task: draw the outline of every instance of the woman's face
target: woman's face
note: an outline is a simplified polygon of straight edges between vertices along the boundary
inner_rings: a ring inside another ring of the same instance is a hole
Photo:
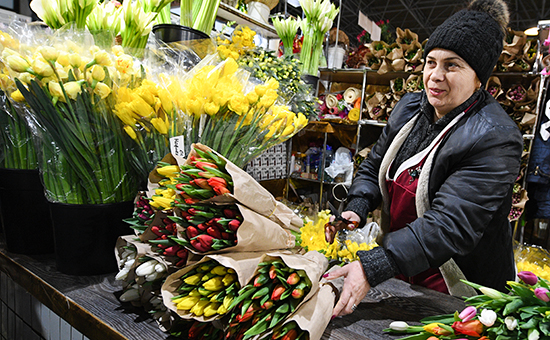
[[[430,51],[426,59],[426,64],[424,68],[423,79],[428,99],[430,103],[435,109],[437,117],[440,118],[467,100],[481,85],[474,70],[462,58],[452,51],[437,48]]]

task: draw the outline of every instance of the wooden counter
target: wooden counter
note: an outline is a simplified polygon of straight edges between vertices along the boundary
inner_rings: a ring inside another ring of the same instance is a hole
[[[174,339],[159,330],[156,323],[144,310],[119,301],[123,284],[114,280],[114,274],[95,276],[72,276],[59,273],[55,269],[55,263],[52,255],[42,256],[27,256],[8,253],[0,243],[0,270],[29,293],[89,339],[132,339],[141,340]],[[461,300],[417,286],[412,286],[396,279],[392,279],[372,289],[353,314],[333,320],[326,329],[323,339],[353,340],[358,339],[378,340],[383,339],[396,339],[400,336],[391,336],[382,332],[395,319],[414,323],[423,317],[462,310],[464,304]]]

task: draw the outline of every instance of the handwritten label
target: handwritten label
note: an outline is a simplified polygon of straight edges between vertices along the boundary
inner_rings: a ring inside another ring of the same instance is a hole
[[[171,152],[174,157],[180,157],[184,158],[186,157],[185,150],[184,136],[178,136],[170,138],[170,148]]]

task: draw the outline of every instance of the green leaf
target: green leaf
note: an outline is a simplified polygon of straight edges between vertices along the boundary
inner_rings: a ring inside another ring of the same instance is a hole
[[[526,329],[531,329],[536,327],[539,321],[539,320],[535,319],[537,318],[531,317],[526,323],[519,325],[519,328]]]
[[[504,309],[503,314],[505,316],[515,312],[521,307],[524,305],[523,299],[517,298],[506,304],[506,305]]]
[[[540,322],[539,325],[539,330],[546,336],[550,336],[550,322],[546,321],[548,322]]]
[[[268,325],[267,318],[271,315],[267,312],[265,317],[264,317],[254,325],[254,326],[250,328],[244,333],[245,335],[244,339],[260,334],[264,332],[268,329]]]
[[[451,324],[455,321],[455,315],[453,314],[446,314],[444,315],[432,316],[421,319],[420,322],[426,324],[434,323]]]

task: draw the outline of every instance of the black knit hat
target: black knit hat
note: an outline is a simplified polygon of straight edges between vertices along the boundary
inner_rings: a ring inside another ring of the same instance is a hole
[[[507,5],[501,0],[473,0],[467,9],[459,11],[449,18],[434,31],[429,38],[424,51],[424,59],[433,48],[440,48],[453,51],[466,61],[475,71],[482,84],[486,83],[494,68],[503,49],[503,40],[509,17]]]

